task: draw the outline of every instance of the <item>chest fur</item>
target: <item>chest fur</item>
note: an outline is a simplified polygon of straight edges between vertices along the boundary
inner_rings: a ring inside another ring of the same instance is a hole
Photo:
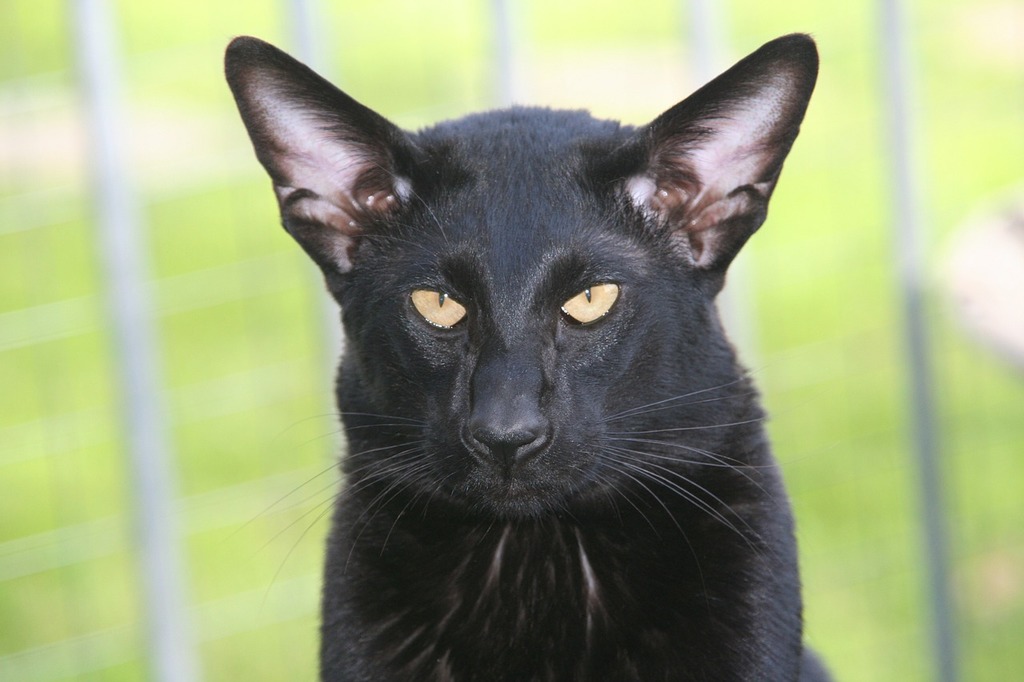
[[[689,541],[679,528],[663,526],[652,516],[645,528],[618,521],[601,527],[599,533],[570,519],[469,526],[463,524],[423,526],[416,520],[391,522],[387,544],[362,559],[357,538],[346,574],[338,577],[347,622],[359,624],[343,636],[358,643],[361,660],[374,660],[379,674],[410,680],[731,679],[724,670],[744,663],[706,656],[729,640],[752,640],[746,633],[753,623],[752,590],[736,588],[752,570],[746,563],[751,554],[726,540],[714,548]]]

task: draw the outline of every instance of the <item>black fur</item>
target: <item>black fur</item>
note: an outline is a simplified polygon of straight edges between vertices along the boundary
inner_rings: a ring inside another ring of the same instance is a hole
[[[349,445],[327,553],[323,599],[321,678],[373,682],[384,680],[825,680],[823,668],[803,649],[799,581],[791,512],[765,436],[757,395],[722,331],[714,304],[729,261],[760,224],[815,82],[818,59],[811,39],[796,34],[771,42],[650,124],[636,129],[575,112],[520,108],[474,115],[408,135],[276,49],[253,38],[236,38],[227,51],[227,76],[260,160],[273,178],[285,226],[318,264],[342,311],[347,343],[336,390]],[[577,324],[560,309],[567,300],[599,282],[619,285],[619,298],[604,317],[589,325]],[[441,291],[466,308],[466,318],[448,329],[427,323],[410,301],[412,290]]]

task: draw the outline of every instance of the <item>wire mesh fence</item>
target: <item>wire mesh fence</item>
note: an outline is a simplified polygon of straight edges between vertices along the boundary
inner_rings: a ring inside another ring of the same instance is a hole
[[[1024,375],[963,332],[947,266],[963,224],[976,224],[1024,174],[1024,14],[1014,2],[933,0],[912,5],[903,31],[912,89],[886,92],[882,5],[736,2],[709,6],[650,0],[600,10],[581,0],[554,3],[453,1],[442,7],[400,0],[355,4],[273,2],[178,4],[3,0],[0,30],[0,680],[314,679],[320,558],[324,521],[339,479],[333,468],[341,441],[330,400],[336,321],[305,258],[277,225],[276,209],[220,77],[221,50],[235,33],[257,34],[306,57],[360,100],[410,128],[507,101],[590,108],[597,114],[641,124],[680,99],[709,71],[701,64],[743,54],[771,37],[796,30],[813,32],[824,55],[820,84],[765,226],[748,248],[738,288],[747,357],[773,417],[770,428],[798,513],[809,638],[842,680],[1011,679],[1024,665],[1024,456]],[[898,151],[885,120],[896,91],[905,93],[920,225],[920,328],[928,342],[940,511],[938,556],[951,560],[946,574],[927,551],[926,493],[914,455],[914,413],[894,229],[892,164]],[[996,314],[1024,326],[1023,291]],[[104,230],[120,220],[134,244],[125,253]],[[90,65],[89,40],[109,59]],[[929,580],[950,600],[937,610]],[[932,636],[944,612],[950,616],[948,633]],[[140,330],[147,351],[133,360]],[[151,447],[156,460],[136,459]]]

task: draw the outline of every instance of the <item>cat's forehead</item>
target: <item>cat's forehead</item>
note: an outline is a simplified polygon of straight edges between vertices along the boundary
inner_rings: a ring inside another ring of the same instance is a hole
[[[459,119],[441,122],[419,132],[416,137],[427,145],[454,143],[460,155],[467,159],[502,162],[520,156],[565,152],[584,143],[599,143],[603,140],[623,140],[633,129],[616,121],[596,119],[585,110],[566,110],[537,107],[513,107],[472,114]]]
[[[481,198],[492,202],[508,200],[510,210],[526,210],[541,200],[560,205],[566,199],[575,199],[588,180],[588,166],[595,156],[606,155],[629,137],[630,129],[615,122],[595,119],[586,112],[519,107],[470,115],[458,120],[441,123],[420,133],[417,139],[426,154],[425,163],[430,171],[460,177],[464,182],[450,184],[448,190],[457,185],[475,192]]]
[[[615,122],[596,120],[584,111],[566,111],[535,108],[516,108],[473,115],[432,127],[419,134],[418,141],[425,153],[426,175],[449,178],[437,184],[427,202],[435,204],[429,221],[445,245],[456,243],[469,244],[478,257],[491,261],[492,269],[505,270],[503,276],[512,276],[562,253],[583,247],[607,225],[611,194],[595,187],[588,168],[593,157],[622,143],[631,131]]]
[[[534,108],[515,108],[474,115],[436,125],[421,132],[416,138],[425,154],[424,169],[429,177],[442,178],[434,185],[430,200],[460,226],[473,234],[489,232],[491,237],[499,241],[511,232],[522,238],[527,235],[541,238],[552,229],[564,238],[564,228],[590,210],[596,210],[593,185],[590,167],[594,158],[604,156],[629,137],[630,129],[615,122],[596,120],[584,111],[564,111]]]

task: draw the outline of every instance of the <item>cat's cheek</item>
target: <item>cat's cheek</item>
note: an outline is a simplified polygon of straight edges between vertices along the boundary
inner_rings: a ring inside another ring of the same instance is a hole
[[[571,379],[572,383],[580,387],[584,396],[595,397],[592,391],[582,387],[592,386],[595,391],[602,386],[606,387],[630,365],[635,352],[633,348],[638,342],[629,323],[631,316],[619,315],[614,319],[599,322],[594,328],[568,328],[561,330],[556,340],[559,371]],[[576,388],[568,388],[567,395],[573,395],[579,392]]]
[[[429,322],[419,318],[415,311],[405,311],[401,325],[404,337],[407,339],[408,353],[405,357],[419,369],[438,374],[451,374],[465,363],[469,347],[468,335],[462,327],[447,329],[432,327]]]

